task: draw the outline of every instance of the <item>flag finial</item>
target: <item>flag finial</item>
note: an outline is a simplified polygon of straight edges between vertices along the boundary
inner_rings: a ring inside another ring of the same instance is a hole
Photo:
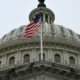
[[[44,3],[45,0],[37,0],[41,3]]]
[[[38,0],[39,2],[38,8],[39,7],[46,7],[45,3],[44,5],[45,0]]]

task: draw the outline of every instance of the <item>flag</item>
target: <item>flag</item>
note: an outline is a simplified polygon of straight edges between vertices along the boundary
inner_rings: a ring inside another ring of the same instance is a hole
[[[24,38],[29,38],[33,36],[38,30],[40,26],[41,22],[42,24],[41,19],[42,13],[40,13],[34,18],[36,19],[34,19],[30,22],[31,23],[27,25],[24,33]]]

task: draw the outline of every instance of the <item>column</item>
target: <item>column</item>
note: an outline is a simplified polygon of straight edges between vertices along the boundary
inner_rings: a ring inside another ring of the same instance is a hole
[[[77,55],[78,59],[77,65],[80,66],[80,54]]]
[[[33,62],[37,61],[37,59],[36,55],[39,55],[37,54],[36,53],[36,49],[32,49],[31,58],[31,62]]]
[[[68,52],[67,51],[63,51],[63,61],[62,59],[63,62],[61,63],[68,64],[69,64]]]
[[[45,12],[43,15],[43,24],[45,21]]]
[[[21,54],[22,56],[21,51],[18,51],[16,55],[16,60],[15,61],[16,63],[14,64],[21,64],[22,63],[22,59]]]
[[[2,61],[1,65],[4,67],[6,67],[7,63],[7,55],[6,54],[2,56]]]
[[[49,49],[48,52],[48,59],[47,60],[51,62],[53,61],[52,58],[53,60],[52,49]]]

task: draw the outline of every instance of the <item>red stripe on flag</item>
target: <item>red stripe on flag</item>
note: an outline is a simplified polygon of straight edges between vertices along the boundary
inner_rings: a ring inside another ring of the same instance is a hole
[[[36,30],[24,36],[25,38],[29,38],[33,36],[36,32],[37,30],[38,32],[38,28],[40,25],[35,29]]]
[[[27,33],[23,36],[26,37],[28,35],[33,35],[35,31],[36,30],[39,30],[38,29],[40,25],[38,25],[37,28],[34,28],[36,29],[30,32]]]
[[[28,26],[27,25],[26,30],[28,30],[32,28],[34,28],[32,27],[36,25],[34,24],[30,25],[32,26]]]
[[[37,28],[38,30],[38,26],[41,26],[39,25],[35,28],[36,29],[25,34],[25,36],[30,35],[28,34],[33,34],[34,33]]]
[[[26,26],[30,26],[35,23],[34,22],[34,21],[31,22],[31,23]]]
[[[41,23],[42,23],[39,17],[40,15],[38,17],[33,20],[30,24],[26,26],[24,34],[24,38],[29,38],[33,36],[38,30],[38,28],[39,28]]]
[[[29,33],[27,32],[34,30],[37,26],[38,24],[39,26],[40,22],[38,23],[34,26],[28,30],[25,30],[25,33]]]
[[[40,26],[40,24],[38,25],[37,26],[34,30],[30,32],[25,34],[24,37],[28,38],[28,36],[33,36]]]

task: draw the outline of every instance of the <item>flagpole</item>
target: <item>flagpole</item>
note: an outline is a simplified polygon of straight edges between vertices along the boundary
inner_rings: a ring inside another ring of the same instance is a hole
[[[42,28],[43,24],[41,24],[41,32],[40,37],[41,49],[41,60],[43,60],[43,46],[42,35]]]

